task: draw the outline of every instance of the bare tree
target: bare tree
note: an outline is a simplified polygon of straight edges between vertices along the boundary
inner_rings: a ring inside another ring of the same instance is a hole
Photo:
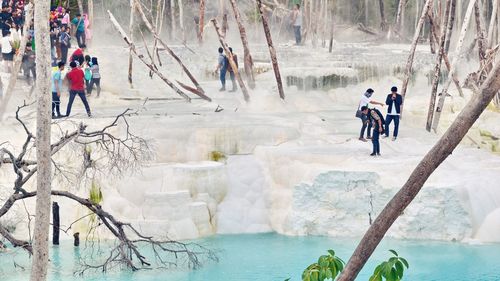
[[[71,182],[82,182],[88,175],[104,177],[121,177],[125,171],[138,168],[145,161],[151,159],[151,151],[146,141],[131,132],[128,119],[138,113],[128,109],[116,116],[108,125],[96,130],[89,130],[87,126],[82,123],[74,125],[74,130],[66,131],[60,130],[60,139],[50,147],[49,155],[54,166],[54,176],[58,174]],[[175,265],[179,262],[185,261],[189,267],[197,268],[206,260],[218,260],[212,251],[199,245],[190,243],[186,244],[171,240],[156,240],[151,237],[144,235],[129,223],[120,220],[107,211],[97,202],[91,198],[85,198],[74,194],[69,191],[49,190],[49,195],[67,199],[87,208],[96,218],[95,224],[90,228],[105,227],[118,241],[115,247],[109,250],[109,255],[101,264],[91,260],[87,261],[83,260],[83,267],[80,273],[90,270],[106,271],[112,267],[123,265],[132,270],[151,268],[153,260],[161,267],[169,265]],[[14,191],[0,206],[0,217],[8,213],[17,201],[33,198],[37,198],[42,195],[35,191],[30,193],[24,187],[42,167],[38,159],[29,159],[30,151],[34,149],[34,136],[20,116],[20,110],[28,105],[23,105],[16,111],[16,119],[23,127],[27,136],[26,140],[22,145],[21,152],[17,155],[5,147],[0,146],[0,164],[12,165],[16,178],[14,182]],[[14,247],[23,247],[28,253],[32,251],[30,242],[15,238],[4,226],[0,224],[0,235],[7,239]],[[82,159],[81,164],[76,161],[72,161],[74,166],[70,167],[67,162],[58,162],[55,157],[58,152],[68,153],[76,148],[85,151],[75,159]],[[153,250],[153,254],[142,254],[139,245],[149,245]],[[113,131],[116,127],[120,127],[124,133],[117,136],[113,135]],[[92,155],[86,148],[93,147]],[[71,228],[73,222],[65,232]]]
[[[480,90],[480,94],[474,95],[464,108],[450,127],[446,132],[416,167],[405,184],[390,201],[378,216],[363,237],[347,264],[338,281],[353,281],[378,245],[390,227],[417,195],[429,177],[446,159],[454,150],[462,140],[472,126],[489,104],[500,89],[500,61],[497,61],[495,66],[482,86]]]
[[[278,91],[281,99],[285,99],[285,95],[284,93],[282,81],[275,49],[273,43],[270,29],[267,20],[265,16],[264,11],[261,0],[257,0],[257,6],[260,13],[265,34],[270,54],[274,72],[278,88]],[[312,9],[312,7],[309,8]]]
[[[37,110],[36,141],[37,169],[37,186],[36,211],[34,232],[33,253],[33,259],[30,281],[41,281],[46,280],[48,263],[48,241],[50,221],[51,199],[51,130],[51,96],[47,93],[51,92],[50,84],[51,74],[51,58],[49,24],[50,4],[48,1],[38,1],[35,7],[34,19],[35,41],[37,46],[36,63],[36,69],[37,75],[36,82]]]
[[[385,15],[385,13],[384,0],[379,0],[379,8],[381,19],[380,28],[383,32],[384,31],[387,29],[387,21]]]
[[[433,0],[427,0],[423,8],[421,16],[415,32],[412,44],[410,48],[410,53],[407,62],[405,70],[405,75],[403,81],[401,93],[402,96],[405,97],[410,77],[412,70],[413,63],[416,47],[424,23],[429,11],[430,7],[432,6]],[[402,1],[404,0],[399,0]]]
[[[205,0],[200,0],[199,11],[199,20],[198,37],[199,43],[202,44],[203,40],[204,25],[205,7]]]
[[[135,9],[136,1],[134,0],[130,0],[130,10],[129,27],[129,31],[131,40],[134,40],[135,14],[136,7]],[[131,48],[130,47],[129,54],[128,77],[128,79],[131,89],[133,86],[133,52]]]

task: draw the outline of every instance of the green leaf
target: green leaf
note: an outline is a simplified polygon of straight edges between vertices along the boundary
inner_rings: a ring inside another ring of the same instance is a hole
[[[397,273],[399,279],[402,279],[404,271],[404,268],[402,262],[398,260],[395,264],[395,266]]]
[[[393,253],[397,258],[398,254],[395,250],[390,249],[392,250],[388,250],[392,253]]]
[[[312,271],[311,274],[311,281],[319,281],[319,273],[316,269],[315,271]]]
[[[395,268],[391,268],[390,275],[389,273],[390,280],[388,278],[388,281],[397,281],[398,280],[398,276]]]
[[[343,261],[339,259],[335,259],[335,261],[336,267],[339,273],[343,271],[344,266]]]
[[[401,257],[399,258],[401,262],[404,262],[402,263],[406,266],[407,270],[409,268],[409,264],[408,264],[407,260]]]
[[[329,252],[328,253],[333,257],[335,257],[335,251],[331,249],[327,251]]]
[[[283,281],[290,281],[291,278],[288,278]]]
[[[326,269],[326,273],[325,275],[327,279],[332,279],[336,276],[333,276],[333,274],[330,268],[328,268]]]

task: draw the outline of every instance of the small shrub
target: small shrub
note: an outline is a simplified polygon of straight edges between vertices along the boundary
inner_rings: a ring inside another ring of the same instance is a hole
[[[209,159],[212,161],[219,162],[223,162],[227,159],[226,158],[225,154],[219,151],[211,151],[209,157]]]
[[[408,262],[403,258],[398,256],[397,252],[393,250],[389,250],[394,256],[387,261],[383,262],[376,267],[373,274],[368,281],[398,281],[402,280],[404,272],[404,267],[409,268]]]
[[[343,260],[336,256],[334,250],[328,250],[328,255],[324,255],[320,256],[317,263],[313,263],[305,269],[302,275],[302,281],[323,281],[329,279],[334,280],[340,273],[343,270],[345,263]]]

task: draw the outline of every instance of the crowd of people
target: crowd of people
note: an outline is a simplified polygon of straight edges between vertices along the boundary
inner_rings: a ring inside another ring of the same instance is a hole
[[[374,90],[370,88],[363,94],[359,103],[356,113],[356,117],[360,118],[362,122],[362,125],[359,138],[360,141],[367,142],[367,139],[371,139],[373,148],[371,156],[380,156],[380,136],[388,138],[390,134],[390,126],[392,122],[394,122],[393,141],[396,141],[399,131],[399,125],[401,110],[403,103],[403,98],[398,92],[397,87],[393,86],[391,89],[391,93],[387,95],[385,103],[372,100],[372,97]],[[379,105],[383,107],[387,104],[387,111],[386,118],[377,108],[369,108],[369,104]],[[366,132],[367,138],[365,138],[365,130]]]
[[[86,97],[91,95],[95,86],[97,90],[97,98],[101,93],[99,65],[98,58],[84,55],[87,45],[87,41],[91,38],[90,23],[87,15],[76,14],[72,19],[69,11],[63,7],[51,7],[50,16],[50,37],[52,64],[53,69],[52,74],[52,115],[54,119],[70,115],[74,99],[78,96],[82,101],[89,117],[91,117],[90,107]],[[0,27],[2,34],[0,45],[4,69],[8,73],[12,72],[13,57],[20,52],[21,40],[25,35],[23,28],[28,24],[27,44],[23,54],[21,68],[29,84],[36,78],[36,63],[35,34],[32,20],[26,21],[26,15],[30,7],[25,0],[1,0]],[[64,115],[60,112],[61,97],[65,89],[65,83],[70,92],[66,111]],[[76,39],[77,48],[69,58],[68,55],[72,47],[73,38]],[[65,69],[68,65],[70,69],[66,73]]]

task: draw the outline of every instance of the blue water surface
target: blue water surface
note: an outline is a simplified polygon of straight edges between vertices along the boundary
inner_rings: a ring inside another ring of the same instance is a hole
[[[218,263],[212,262],[197,270],[191,271],[180,268],[168,270],[145,270],[137,272],[126,270],[113,270],[107,273],[94,272],[79,276],[74,274],[80,267],[80,255],[87,258],[91,256],[82,249],[76,249],[69,243],[64,243],[60,246],[51,247],[51,261],[48,280],[58,281],[81,280],[92,280],[121,281],[130,280],[151,281],[155,280],[174,281],[243,281],[282,281],[287,278],[299,281],[303,269],[316,260],[319,255],[326,253],[326,249],[334,249],[340,257],[346,260],[352,253],[358,241],[354,239],[340,239],[325,237],[291,237],[270,233],[268,234],[236,235],[218,235],[197,241],[205,246],[217,251],[220,260]],[[471,245],[449,242],[395,240],[389,239],[383,241],[356,280],[367,280],[377,264],[391,256],[388,249],[395,249],[410,262],[410,267],[403,280],[414,281],[500,281],[500,244]],[[22,251],[15,254],[0,254],[0,281],[29,280],[29,259]],[[26,268],[24,270],[16,264]]]

